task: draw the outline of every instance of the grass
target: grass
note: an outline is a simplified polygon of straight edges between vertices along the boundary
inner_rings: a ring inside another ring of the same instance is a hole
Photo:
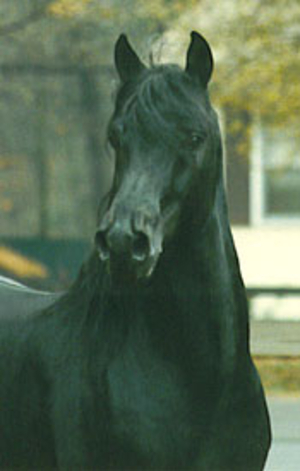
[[[300,357],[271,357],[257,356],[253,358],[258,370],[267,395],[287,395],[300,396]]]

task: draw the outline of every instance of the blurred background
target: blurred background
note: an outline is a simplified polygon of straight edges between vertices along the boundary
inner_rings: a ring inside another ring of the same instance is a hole
[[[180,62],[183,66],[191,29],[201,31],[213,47],[216,64],[214,78],[211,88],[214,104],[220,116],[226,144],[225,161],[230,214],[247,284],[252,288],[300,287],[300,158],[300,130],[299,126],[300,90],[298,83],[300,64],[300,6],[298,0],[258,1],[236,0],[210,2],[206,0],[153,0],[148,2],[124,0],[1,0],[0,5],[0,220],[0,269],[4,273],[36,286],[54,289],[68,285],[84,256],[94,231],[97,205],[110,180],[111,164],[106,156],[105,139],[106,125],[111,112],[116,79],[113,64],[113,49],[116,39],[121,32],[126,32],[144,60]],[[261,309],[253,308],[257,315],[268,315],[269,303],[265,302]],[[290,304],[287,316],[300,318],[300,312]]]
[[[150,0],[146,2],[135,0],[0,0],[0,273],[35,287],[53,290],[63,289],[70,284],[91,247],[99,201],[109,185],[113,168],[106,152],[105,133],[112,106],[117,82],[113,65],[113,45],[121,32],[127,33],[133,45],[145,62],[171,61],[184,65],[191,30],[195,29],[205,35],[213,50],[216,64],[211,89],[212,100],[219,114],[224,137],[225,153],[224,163],[231,221],[250,301],[253,330],[252,347],[263,368],[270,368],[264,361],[270,355],[280,359],[274,367],[276,373],[269,387],[281,390],[283,382],[295,393],[300,390],[299,366],[300,344],[300,123],[300,3],[296,0],[215,0]],[[279,361],[289,358],[290,372]]]
[[[212,100],[220,118],[225,148],[224,164],[231,222],[250,301],[253,352],[267,391],[275,427],[275,446],[268,469],[280,471],[300,468],[300,432],[293,403],[286,402],[286,396],[299,396],[300,388],[300,102],[300,4],[298,0],[148,0],[0,0],[0,273],[37,288],[56,290],[64,289],[70,284],[91,247],[99,201],[109,186],[113,169],[106,152],[105,135],[117,82],[113,65],[113,45],[121,32],[127,33],[133,45],[145,62],[171,61],[184,65],[190,32],[194,29],[205,35],[213,50],[216,64],[211,88]],[[279,402],[271,398],[279,394]]]

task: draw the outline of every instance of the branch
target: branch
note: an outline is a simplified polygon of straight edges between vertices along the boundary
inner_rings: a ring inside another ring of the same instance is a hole
[[[38,21],[44,17],[46,16],[46,9],[45,5],[41,8],[35,9],[35,10],[23,18],[7,25],[3,25],[0,29],[0,36],[3,36],[15,33],[25,29],[29,25]]]

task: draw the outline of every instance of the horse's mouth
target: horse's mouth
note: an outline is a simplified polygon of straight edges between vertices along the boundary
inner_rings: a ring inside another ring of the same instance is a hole
[[[142,263],[136,263],[127,257],[110,257],[105,263],[106,268],[112,284],[117,290],[127,290],[134,289],[138,285],[147,283],[155,270],[159,258],[159,254],[155,257],[150,257]]]
[[[110,225],[105,225],[108,218],[101,223],[95,237],[95,242],[99,257],[106,266],[109,274],[112,280],[113,284],[127,286],[134,285],[143,280],[149,280],[155,271],[160,257],[163,251],[163,242],[173,232],[177,222],[179,211],[179,205],[176,203],[167,206],[154,225],[141,225],[131,232],[127,230],[127,232],[122,228],[129,226],[116,220]],[[132,214],[130,219],[134,219],[134,214]]]

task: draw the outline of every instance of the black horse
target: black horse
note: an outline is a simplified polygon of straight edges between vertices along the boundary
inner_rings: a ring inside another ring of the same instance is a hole
[[[108,138],[115,155],[115,172],[112,188],[101,205],[94,250],[71,288],[48,307],[38,312],[1,321],[0,396],[0,469],[156,470],[257,471],[263,469],[270,444],[270,426],[263,390],[250,356],[247,301],[228,221],[222,174],[221,141],[217,117],[210,104],[207,89],[213,66],[210,48],[200,35],[192,33],[185,71],[174,65],[144,66],[123,35],[118,40],[115,50],[115,64],[121,80],[114,113],[109,126]]]

